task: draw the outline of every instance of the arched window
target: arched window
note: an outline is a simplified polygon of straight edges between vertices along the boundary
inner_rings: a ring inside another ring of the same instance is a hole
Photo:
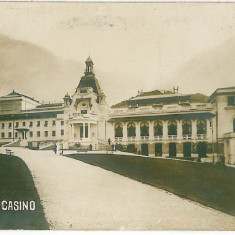
[[[159,136],[163,135],[163,126],[161,121],[158,121],[154,123],[154,136]]]
[[[192,133],[192,124],[190,120],[184,120],[182,124],[183,135],[193,134]]]
[[[147,122],[143,122],[140,124],[140,128],[141,136],[149,136],[149,126]]]
[[[197,134],[206,134],[207,133],[206,122],[205,120],[198,120],[197,123]]]
[[[134,123],[132,122],[130,123],[128,123],[127,128],[127,133],[128,137],[135,137],[136,135],[136,127]]]
[[[235,132],[235,117],[233,120],[233,132]]]
[[[169,121],[168,124],[168,135],[177,135],[177,125],[176,121]]]
[[[115,126],[115,137],[123,137],[123,127],[121,123],[116,123]]]

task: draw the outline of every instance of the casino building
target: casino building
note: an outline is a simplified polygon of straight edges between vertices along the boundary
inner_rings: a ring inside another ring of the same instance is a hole
[[[200,158],[206,157],[218,161],[221,156],[225,156],[226,163],[235,165],[235,87],[219,88],[209,97],[201,94],[180,94],[177,89],[166,91],[155,90],[148,92],[139,92],[137,96],[121,102],[111,107],[107,105],[105,96],[94,73],[93,62],[90,57],[85,61],[86,69],[73,95],[66,94],[61,103],[43,104],[32,98],[14,91],[0,98],[0,144],[7,146],[22,146],[37,149],[49,149],[56,143],[60,144],[64,149],[88,149],[92,146],[93,150],[111,149],[111,145],[118,150],[159,157]]]

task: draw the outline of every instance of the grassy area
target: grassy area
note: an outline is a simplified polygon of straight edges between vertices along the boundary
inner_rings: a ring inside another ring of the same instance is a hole
[[[141,182],[149,184],[176,194],[188,199],[193,200],[202,204],[235,216],[235,205],[234,201],[235,195],[235,168],[232,168],[224,166],[216,166],[211,164],[191,162],[189,161],[181,161],[169,159],[147,158],[131,156],[101,154],[94,154],[88,155],[79,154],[75,155],[69,155],[69,157],[118,173]]]
[[[0,204],[3,200],[10,201],[35,201],[36,207],[35,211],[8,211],[2,210],[2,207],[0,207],[0,229],[27,229],[36,230],[49,229],[49,226],[45,218],[45,217],[38,193],[35,187],[32,176],[28,168],[24,162],[19,158],[14,156],[4,155],[0,154]]]

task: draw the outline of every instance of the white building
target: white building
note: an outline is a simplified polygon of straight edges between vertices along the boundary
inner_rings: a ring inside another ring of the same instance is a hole
[[[136,97],[121,102],[109,108],[106,102],[105,97],[94,74],[92,61],[90,57],[86,61],[85,75],[81,79],[73,95],[66,94],[63,103],[47,104],[41,104],[34,99],[18,93],[14,91],[8,95],[0,97],[0,123],[1,129],[0,144],[6,144],[26,146],[33,148],[48,148],[58,141],[64,148],[79,149],[89,148],[96,149],[110,149],[113,144],[120,150],[140,153],[144,155],[168,157],[211,157],[216,161],[225,154],[226,162],[230,164],[235,164],[235,87],[217,89],[210,97],[200,94],[179,94],[177,90],[169,91],[155,91],[139,93]]]

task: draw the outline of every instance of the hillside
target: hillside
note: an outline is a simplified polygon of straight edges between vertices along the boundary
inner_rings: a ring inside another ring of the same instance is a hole
[[[63,59],[57,57],[50,52],[36,45],[26,42],[12,39],[6,36],[0,35],[0,79],[1,83],[0,90],[0,96],[10,93],[14,89],[18,92],[34,97],[39,100],[54,101],[54,100],[61,101],[67,91],[73,92],[78,83],[80,78],[79,76],[83,73],[84,67],[85,66],[74,61],[63,60]]]

